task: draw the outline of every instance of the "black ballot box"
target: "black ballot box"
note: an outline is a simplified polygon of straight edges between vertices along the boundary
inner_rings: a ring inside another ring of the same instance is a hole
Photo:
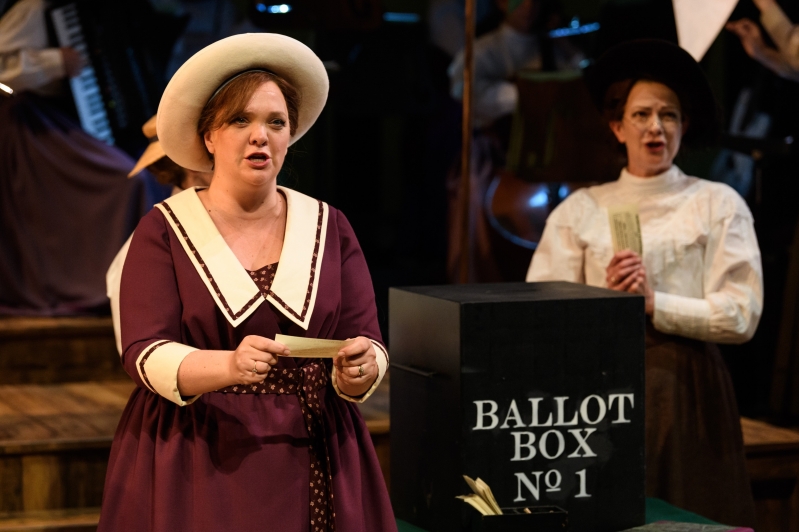
[[[557,506],[568,511],[568,522],[573,532],[610,532],[645,524],[644,418],[644,370],[645,320],[644,297],[566,282],[434,286],[390,289],[389,330],[392,370],[390,392],[391,440],[391,496],[396,516],[429,531],[472,531],[476,511],[455,496],[471,493],[461,475],[482,479],[489,485],[501,507]]]

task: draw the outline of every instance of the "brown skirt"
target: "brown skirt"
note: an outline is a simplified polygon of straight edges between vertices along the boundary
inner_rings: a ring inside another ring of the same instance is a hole
[[[753,527],[755,520],[754,505],[745,460],[739,414],[731,380],[717,345],[660,333],[649,324],[647,330],[646,353],[646,464],[647,496],[663,499],[674,505],[728,525]]]

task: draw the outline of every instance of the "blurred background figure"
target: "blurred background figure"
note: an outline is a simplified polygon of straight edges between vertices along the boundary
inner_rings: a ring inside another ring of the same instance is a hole
[[[560,17],[554,10],[554,3],[543,0],[497,0],[497,5],[504,14],[504,19],[500,27],[476,40],[474,47],[474,125],[478,128],[491,125],[497,120],[511,114],[516,108],[518,101],[518,92],[514,79],[520,70],[553,71],[579,68],[584,57],[566,39],[550,40],[546,30],[554,29],[560,23]],[[452,97],[461,101],[463,94],[463,52],[459,51],[449,69]]]
[[[775,0],[753,0],[760,11],[760,21],[777,48],[769,47],[764,41],[759,26],[747,17],[727,24],[726,28],[739,37],[746,53],[754,59],[782,77],[799,82],[799,27],[793,24]]]
[[[450,60],[460,52],[464,45],[465,15],[465,0],[431,0],[428,10],[428,27],[430,42],[442,51],[446,53]],[[476,32],[478,36],[493,29],[501,22],[503,14],[498,8],[494,0],[477,0],[475,17],[476,25]]]
[[[152,116],[142,127],[142,132],[149,142],[147,147],[132,170],[128,174],[128,178],[133,177],[145,170],[149,171],[161,185],[171,188],[171,196],[191,187],[206,187],[210,184],[212,172],[200,172],[184,168],[178,165],[166,155],[157,137],[156,124],[156,116]],[[119,307],[119,299],[121,275],[132,237],[132,234],[122,246],[108,269],[105,276],[107,293],[110,302],[113,325],[117,349],[122,355]]]
[[[777,257],[780,272],[785,271],[784,277],[775,278],[777,300],[773,311],[774,321],[769,323],[776,334],[775,342],[766,343],[766,351],[774,359],[768,403],[768,409],[782,421],[799,422],[799,338],[796,333],[799,313],[799,220],[794,209],[782,203],[779,207],[783,213],[771,231],[765,232],[768,241],[780,246],[776,255],[769,254],[772,264]],[[759,21],[774,46],[767,44],[757,23],[746,17],[727,23],[727,29],[739,38],[742,47],[748,56],[781,78],[792,82],[799,82],[799,29],[774,0],[752,0],[759,11]],[[796,151],[791,149],[795,136],[797,85],[793,83],[790,87],[781,87],[784,93],[779,95],[773,113],[757,113],[754,117],[766,130],[770,129],[772,119],[776,122],[777,134],[783,137],[777,141],[765,142],[752,148],[758,162],[750,162],[757,172],[757,199],[762,202],[775,200],[771,194],[762,197],[764,182],[763,172],[771,171],[772,162],[787,161],[791,166],[784,167],[785,177],[790,183],[781,184],[773,183],[774,191],[794,186],[797,162]],[[787,132],[783,124],[786,119],[794,121]],[[763,211],[764,217],[773,212],[773,208]],[[753,89],[746,89],[750,97]],[[755,137],[766,138],[766,133]],[[765,156],[765,163],[758,161]],[[793,203],[792,198],[783,201]],[[778,136],[771,132],[770,138]]]
[[[469,265],[469,280],[481,282],[512,280],[502,273],[498,258],[493,250],[492,237],[485,211],[484,202],[488,188],[498,169],[504,166],[511,133],[511,117],[518,107],[519,95],[516,79],[522,70],[551,72],[578,69],[584,57],[567,39],[554,39],[548,34],[562,22],[557,3],[544,0],[498,0],[496,4],[503,17],[500,26],[477,39],[474,44],[473,120],[476,130],[472,142],[471,191]],[[462,251],[460,248],[463,212],[458,197],[459,170],[455,166],[448,175],[448,275],[450,280],[457,280]],[[463,95],[463,51],[456,55],[448,70],[450,81],[451,96],[456,100],[461,100]]]
[[[75,120],[65,81],[80,74],[86,66],[86,58],[70,47],[58,47],[49,41],[46,15],[47,3],[43,0],[22,0],[11,5],[0,20],[0,82],[9,88],[0,99],[0,223],[4,228],[0,235],[0,315],[67,315],[101,311],[108,306],[103,283],[103,273],[137,222],[142,210],[141,182],[124,179],[133,162],[123,151],[85,133]]]

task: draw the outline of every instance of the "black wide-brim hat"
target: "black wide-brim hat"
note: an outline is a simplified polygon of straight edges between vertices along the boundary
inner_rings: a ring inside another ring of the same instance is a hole
[[[585,79],[594,102],[600,112],[604,112],[606,93],[613,84],[621,81],[645,79],[662,83],[672,89],[678,96],[684,110],[689,116],[689,125],[683,140],[684,144],[694,147],[703,147],[711,145],[716,142],[720,128],[720,111],[707,78],[700,66],[689,53],[673,43],[664,40],[646,39],[628,41],[617,45],[605,52],[585,73]]]

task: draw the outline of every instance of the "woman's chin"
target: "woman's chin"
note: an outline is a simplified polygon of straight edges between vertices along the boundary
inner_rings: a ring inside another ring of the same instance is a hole
[[[633,166],[646,176],[652,176],[660,174],[668,170],[672,165],[673,159],[670,155],[663,153],[659,154],[647,154],[639,160],[639,164]]]
[[[237,173],[237,178],[251,186],[258,187],[265,185],[276,180],[277,172],[274,167],[270,165],[268,168],[246,168]]]

